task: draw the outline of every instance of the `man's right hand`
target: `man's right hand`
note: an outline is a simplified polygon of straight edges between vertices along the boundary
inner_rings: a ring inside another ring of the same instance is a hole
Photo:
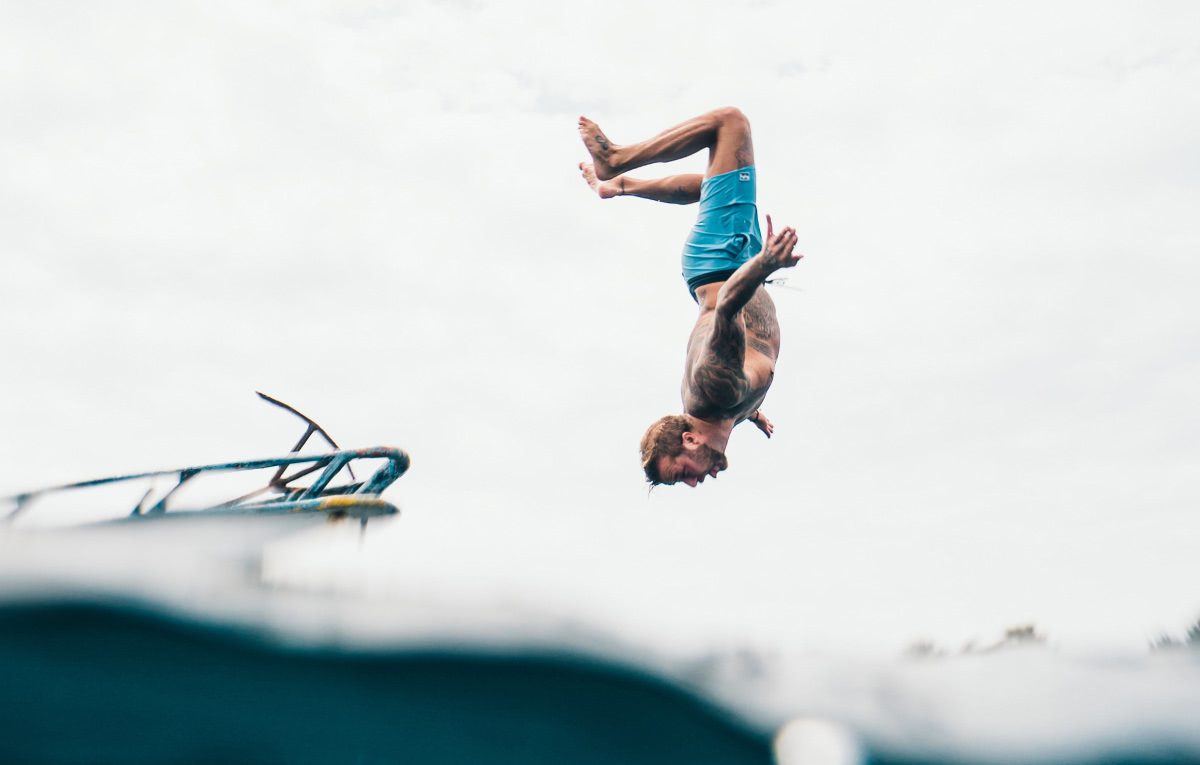
[[[771,217],[767,214],[767,243],[762,253],[763,263],[770,272],[783,268],[794,267],[804,256],[799,253],[793,253],[797,241],[796,231],[791,227],[785,227],[779,233],[775,234]]]

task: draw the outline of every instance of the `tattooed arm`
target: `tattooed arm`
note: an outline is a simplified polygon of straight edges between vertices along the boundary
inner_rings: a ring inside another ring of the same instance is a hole
[[[776,235],[768,215],[768,246],[759,254],[742,265],[720,288],[713,303],[708,303],[709,298],[702,299],[702,322],[708,322],[707,331],[692,337],[699,342],[689,348],[690,372],[687,378],[685,403],[688,413],[698,416],[745,416],[740,409],[750,404],[749,397],[757,390],[764,392],[772,374],[774,353],[764,339],[773,333],[775,325],[770,300],[763,293],[767,313],[763,313],[764,306],[753,300],[762,282],[777,269],[795,266],[803,255],[793,254],[796,241],[795,229],[787,228]],[[747,323],[755,320],[755,331],[749,339],[756,351],[751,369],[747,369]]]
[[[751,387],[744,371],[746,344],[745,320],[738,314],[728,317],[711,310],[707,316],[710,325],[701,345],[695,349],[695,361],[692,365],[688,381],[689,401],[684,401],[688,412],[700,417],[723,417],[742,404]]]
[[[775,234],[770,216],[767,216],[767,244],[763,251],[746,262],[724,283],[718,294],[716,308],[718,314],[726,316],[735,316],[750,300],[758,288],[774,271],[795,266],[803,256],[793,252],[797,239],[794,228],[785,227],[779,234]]]

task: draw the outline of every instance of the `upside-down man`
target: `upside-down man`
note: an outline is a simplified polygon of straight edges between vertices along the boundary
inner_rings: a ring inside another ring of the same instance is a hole
[[[780,350],[780,333],[774,305],[762,284],[774,271],[795,266],[803,255],[795,254],[796,234],[790,226],[775,234],[769,215],[765,249],[758,221],[755,171],[749,121],[739,110],[725,107],[691,119],[646,141],[625,145],[613,144],[593,121],[580,116],[578,129],[593,162],[579,164],[586,181],[602,199],[625,195],[676,204],[699,203],[698,218],[683,249],[683,275],[700,311],[689,340],[682,385],[683,415],[666,415],[651,425],[640,442],[644,473],[651,484],[685,483],[693,487],[728,467],[724,452],[734,425],[749,420],[770,438],[774,425],[758,410],[774,378],[774,366]],[[632,178],[624,173],[649,164],[674,161],[704,149],[709,151],[707,172],[647,180]]]

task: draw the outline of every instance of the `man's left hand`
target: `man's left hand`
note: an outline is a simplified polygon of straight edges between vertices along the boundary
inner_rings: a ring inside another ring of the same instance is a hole
[[[751,421],[770,439],[774,429],[773,424],[759,411],[757,411]]]

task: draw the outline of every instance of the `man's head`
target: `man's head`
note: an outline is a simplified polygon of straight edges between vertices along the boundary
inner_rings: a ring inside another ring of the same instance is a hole
[[[705,437],[697,431],[693,422],[687,415],[667,415],[653,423],[642,437],[640,448],[643,468],[648,482],[653,485],[683,482],[694,487],[710,475],[714,477],[728,466],[727,459],[723,453],[707,445]]]

